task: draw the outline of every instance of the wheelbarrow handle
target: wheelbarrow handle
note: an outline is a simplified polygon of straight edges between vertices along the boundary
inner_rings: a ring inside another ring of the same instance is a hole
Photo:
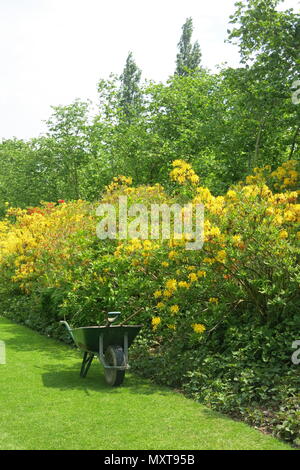
[[[64,324],[69,333],[73,340],[74,340],[74,339],[73,335],[72,330],[67,321],[63,320],[65,321],[60,321],[61,324]]]

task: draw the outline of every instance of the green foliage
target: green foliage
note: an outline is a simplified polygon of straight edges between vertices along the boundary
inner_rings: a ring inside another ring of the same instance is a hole
[[[130,122],[132,115],[136,114],[138,110],[140,104],[141,98],[141,93],[139,85],[141,77],[141,70],[137,66],[133,58],[132,52],[129,52],[123,72],[120,78],[121,85],[120,88],[120,105],[125,115],[127,122]]]
[[[124,176],[115,177],[102,196],[102,202],[118,205],[119,195],[127,196],[129,209],[134,203],[143,203],[148,209],[152,203],[192,202],[205,204],[205,234],[203,250],[186,250],[185,240],[108,240],[100,241],[96,236],[95,205],[82,201],[57,204],[46,203],[41,207],[24,210],[9,208],[6,217],[0,224],[1,269],[0,274],[1,307],[3,314],[46,334],[65,339],[58,325],[60,319],[65,318],[74,326],[102,323],[108,311],[121,310],[124,318],[136,314],[129,322],[145,324],[142,335],[134,350],[135,370],[161,383],[182,389],[192,397],[214,408],[266,427],[280,437],[294,441],[299,438],[299,413],[289,406],[297,403],[300,382],[299,367],[292,364],[292,343],[297,339],[300,325],[299,268],[299,207],[296,190],[275,194],[265,185],[266,179],[283,182],[285,187],[296,184],[299,174],[293,161],[273,172],[265,168],[248,177],[247,183],[234,186],[223,196],[213,196],[207,188],[199,185],[199,179],[189,164],[181,160],[172,162],[170,195],[160,185],[131,187],[131,179]]]
[[[0,234],[5,261],[0,274],[1,304],[4,314],[42,332],[62,338],[57,321],[65,316],[75,325],[101,323],[107,310],[121,309],[124,316],[136,313],[145,326],[143,336],[135,347],[136,370],[162,383],[182,388],[186,393],[214,408],[244,419],[285,439],[299,440],[299,367],[291,365],[291,345],[299,333],[299,251],[295,225],[299,217],[296,192],[276,195],[273,191],[298,190],[297,167],[299,159],[300,109],[291,100],[291,87],[299,72],[299,15],[290,10],[278,12],[278,0],[250,0],[237,2],[228,39],[240,46],[242,68],[224,67],[214,74],[199,66],[201,55],[198,43],[191,44],[192,20],[187,18],[179,45],[176,73],[165,83],[140,83],[141,74],[130,52],[122,75],[98,82],[99,107],[92,118],[89,104],[78,100],[67,106],[54,107],[46,135],[30,141],[4,140],[0,145]],[[167,244],[120,243],[108,240],[100,244],[95,233],[95,201],[117,202],[117,196],[125,194],[129,197],[129,204],[142,203],[203,202],[208,218],[205,249],[200,252],[184,255],[182,248]],[[63,205],[47,203],[23,212],[12,208],[5,217],[6,206],[37,206],[41,201],[62,200],[73,201]],[[124,185],[118,174],[134,177],[135,189]],[[190,163],[201,177],[201,188],[197,179],[192,182]],[[167,281],[176,286],[166,294]],[[242,181],[253,168],[255,174]],[[114,176],[113,184],[103,191]],[[204,324],[206,334],[199,334]],[[173,159],[178,162],[172,170]]]
[[[252,316],[241,312],[237,321],[230,319],[217,330],[211,333],[210,337],[197,349],[188,348],[177,334],[173,341],[167,345],[152,346],[155,353],[149,353],[149,338],[146,345],[141,342],[135,346],[135,354],[139,359],[135,366],[135,370],[159,383],[182,388],[187,395],[215,409],[229,414],[236,418],[242,419],[263,430],[274,433],[278,437],[292,441],[299,439],[300,423],[299,394],[300,375],[299,366],[291,364],[291,345],[295,337],[295,328],[299,327],[299,316],[295,315],[275,327],[264,326],[255,321]]]
[[[232,28],[229,32],[228,41],[238,45],[240,49],[242,67],[234,69],[224,66],[215,74],[200,67],[200,52],[198,42],[192,43],[192,19],[188,18],[183,26],[177,59],[177,72],[165,83],[140,83],[141,73],[130,51],[122,74],[98,82],[99,104],[95,114],[91,115],[90,104],[77,100],[70,105],[54,107],[48,122],[46,135],[26,143],[18,140],[3,141],[0,145],[0,210],[3,214],[4,203],[8,202],[21,207],[38,204],[41,200],[78,199],[97,200],[104,187],[116,174],[126,174],[133,177],[137,184],[152,184],[156,182],[168,185],[166,174],[171,161],[177,158],[183,158],[192,164],[207,186],[220,195],[232,184],[244,178],[254,167],[269,164],[274,168],[288,159],[299,159],[300,109],[292,100],[292,86],[299,74],[299,15],[291,10],[277,11],[278,1],[250,0],[236,3],[236,12],[231,17]]]
[[[197,40],[192,46],[191,40],[193,29],[192,18],[187,18],[186,21],[182,27],[182,34],[178,46],[179,51],[177,55],[176,66],[176,75],[184,76],[199,69],[201,58],[201,53],[200,46]]]

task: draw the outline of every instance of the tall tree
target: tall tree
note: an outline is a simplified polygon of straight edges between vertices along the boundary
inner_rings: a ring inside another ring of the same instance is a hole
[[[201,58],[201,52],[200,47],[198,41],[192,44],[191,39],[193,31],[192,17],[186,19],[186,21],[182,27],[182,34],[178,46],[179,51],[177,55],[176,65],[176,69],[175,73],[182,76],[187,75],[192,71],[199,69]]]
[[[75,102],[66,106],[52,106],[53,112],[47,122],[48,130],[47,134],[48,142],[51,142],[51,153],[56,165],[57,171],[62,184],[63,193],[67,199],[77,199],[81,197],[81,189],[80,172],[82,167],[87,163],[89,151],[88,124],[88,120],[89,104],[76,99]]]
[[[141,71],[138,67],[134,60],[132,52],[128,54],[123,72],[120,77],[121,84],[120,89],[120,104],[123,111],[126,117],[127,121],[130,121],[132,117],[138,110],[139,105],[141,98],[140,84],[141,76]]]
[[[277,130],[285,124],[287,142],[289,142],[290,149],[289,153],[290,157],[295,156],[299,134],[299,107],[292,105],[291,90],[293,81],[298,77],[300,62],[300,15],[292,10],[278,11],[277,7],[283,0],[244,0],[236,3],[236,11],[231,17],[231,22],[234,26],[229,33],[229,41],[239,45],[242,63],[246,65],[247,73],[247,108],[252,110],[252,116],[256,123],[256,132],[255,143],[249,167],[256,166],[263,141],[271,137],[275,143],[274,130],[276,125]]]

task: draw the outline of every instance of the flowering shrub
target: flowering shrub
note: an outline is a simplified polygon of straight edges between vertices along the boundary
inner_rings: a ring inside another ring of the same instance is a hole
[[[189,164],[181,160],[174,160],[170,174],[174,187],[173,196],[168,195],[161,185],[133,187],[131,179],[124,176],[116,177],[103,194],[102,202],[116,204],[120,195],[128,196],[128,205],[142,203],[147,207],[154,203],[186,202],[187,195],[194,206],[200,203],[205,206],[204,245],[201,250],[186,250],[186,242],[194,235],[186,233],[179,239],[99,240],[96,235],[97,218],[95,214],[96,205],[85,201],[44,203],[39,207],[26,210],[8,208],[5,218],[0,222],[0,285],[3,312],[49,334],[60,337],[64,335],[57,325],[57,320],[64,317],[74,325],[102,323],[107,311],[119,309],[124,317],[136,313],[131,322],[145,323],[144,331],[134,350],[136,370],[163,383],[184,387],[188,393],[214,407],[227,412],[234,412],[259,425],[265,407],[272,408],[274,417],[272,425],[280,436],[294,440],[299,434],[299,414],[294,416],[290,432],[282,423],[283,418],[277,412],[284,401],[295,400],[300,382],[299,369],[291,363],[291,343],[300,336],[299,268],[300,212],[297,163],[292,161],[273,171],[268,167],[257,169],[246,180],[232,187],[222,196],[214,196],[207,188],[200,185],[200,180]],[[253,406],[256,411],[253,419]]]

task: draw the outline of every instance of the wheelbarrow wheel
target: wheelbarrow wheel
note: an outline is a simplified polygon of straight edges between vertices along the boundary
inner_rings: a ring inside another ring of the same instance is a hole
[[[125,357],[123,349],[119,346],[108,346],[108,347],[105,353],[105,361],[107,365],[112,366],[123,366],[125,363]],[[105,378],[107,383],[112,386],[118,386],[122,384],[124,379],[125,374],[125,370],[111,369],[105,368]]]

